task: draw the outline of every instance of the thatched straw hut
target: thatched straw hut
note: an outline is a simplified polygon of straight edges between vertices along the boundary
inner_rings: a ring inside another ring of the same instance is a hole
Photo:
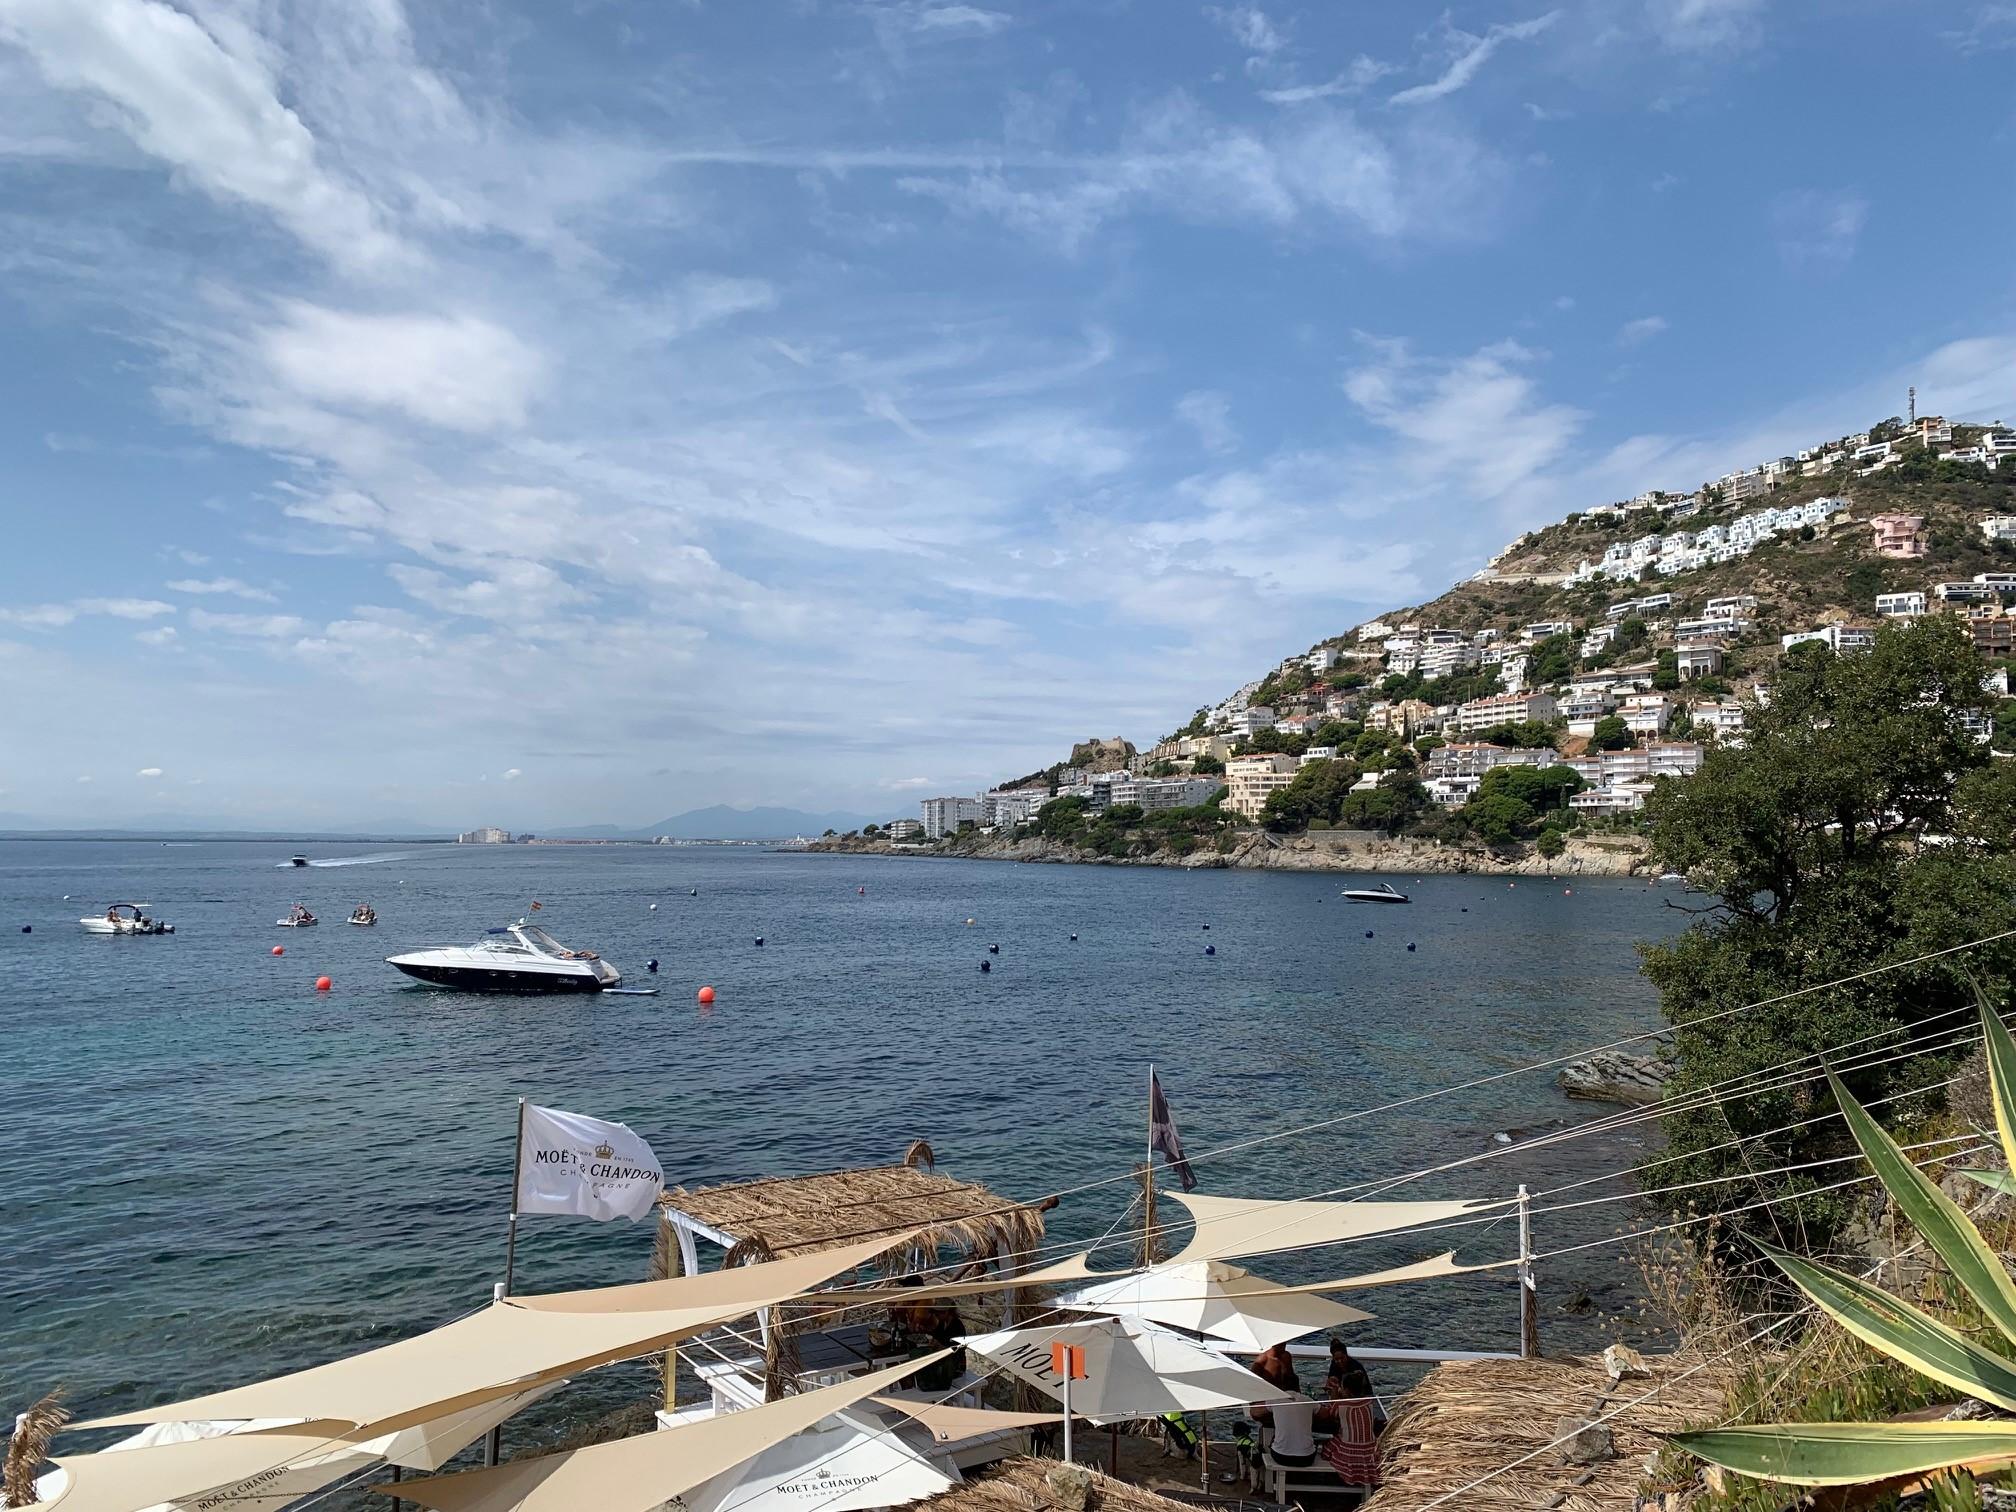
[[[1043,1213],[1056,1203],[1021,1204],[975,1184],[938,1174],[929,1144],[914,1140],[901,1163],[667,1191],[661,1199],[651,1270],[653,1279],[699,1272],[698,1241],[703,1239],[724,1249],[723,1265],[764,1261],[889,1235],[891,1247],[876,1258],[885,1276],[935,1267],[958,1267],[957,1279],[979,1280],[992,1267],[1005,1282],[1026,1268],[1044,1239]],[[761,1316],[766,1398],[775,1399],[798,1374],[795,1339],[809,1317],[839,1322],[831,1309],[798,1303]],[[676,1358],[667,1353],[666,1402],[672,1403]],[[1013,1311],[1004,1298],[1001,1317]]]
[[[1020,1457],[1005,1460],[976,1477],[915,1505],[916,1512],[1081,1512],[1156,1512],[1195,1512],[1195,1508],[1135,1485],[1086,1469],[1090,1481],[1081,1500],[1066,1487],[1054,1486],[1045,1479],[1055,1470],[1083,1470],[1052,1460]]]
[[[1448,1493],[1461,1491],[1445,1506],[1465,1512],[1628,1512],[1661,1434],[1717,1419],[1732,1377],[1732,1366],[1685,1354],[1646,1357],[1647,1375],[1613,1381],[1600,1357],[1442,1363],[1403,1398],[1382,1440],[1383,1487],[1365,1504],[1365,1512],[1414,1512]],[[1614,1411],[1599,1429],[1575,1444],[1547,1447],[1579,1425]],[[1532,1458],[1477,1485],[1481,1478],[1530,1454]]]

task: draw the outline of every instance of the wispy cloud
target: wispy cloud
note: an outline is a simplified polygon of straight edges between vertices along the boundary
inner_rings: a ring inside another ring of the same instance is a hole
[[[197,608],[189,611],[187,618],[190,628],[197,631],[213,631],[228,635],[264,639],[289,639],[303,634],[308,629],[306,620],[296,616],[217,612]]]
[[[137,778],[151,780],[161,778],[164,774],[163,768],[150,766],[138,770],[135,774]]]
[[[1973,7],[1962,26],[1941,33],[1942,37],[1964,53],[1994,52],[2016,48],[2016,5],[2006,0],[1992,0]]]
[[[132,621],[143,621],[174,613],[174,606],[160,601],[130,598],[83,598],[65,602],[19,607],[0,607],[0,622],[35,628],[60,628],[71,624],[81,617],[100,616]]]
[[[1655,36],[1663,45],[1676,51],[1693,52],[1737,51],[1756,45],[1762,35],[1761,20],[1770,0],[1645,0],[1647,19]]]
[[[1183,395],[1175,405],[1176,416],[1192,429],[1205,449],[1210,452],[1221,453],[1232,449],[1237,444],[1238,436],[1230,418],[1230,399],[1223,392],[1198,390]]]
[[[1281,29],[1259,6],[1250,3],[1228,6],[1211,5],[1204,8],[1204,14],[1231,35],[1235,42],[1250,55],[1249,62],[1269,59],[1287,47],[1287,39]]]
[[[1261,98],[1271,103],[1289,105],[1323,99],[1358,96],[1379,80],[1397,71],[1395,66],[1361,54],[1351,64],[1327,81],[1318,84],[1287,86],[1261,91]]]
[[[1657,315],[1649,315],[1625,322],[1619,329],[1616,339],[1618,345],[1627,348],[1639,346],[1661,334],[1669,327],[1665,318]]]
[[[1791,268],[1846,264],[1854,257],[1871,205],[1859,192],[1849,189],[1827,190],[1807,189],[1783,193],[1772,202],[1769,213],[1770,230],[1782,260]]]
[[[230,576],[206,580],[185,578],[167,581],[163,586],[170,591],[198,596],[217,595],[233,596],[253,601],[271,603],[278,601],[275,594]]]
[[[1389,104],[1406,106],[1426,103],[1452,95],[1467,86],[1496,52],[1507,42],[1529,40],[1553,26],[1562,14],[1558,9],[1524,21],[1491,27],[1481,35],[1467,33],[1445,24],[1448,44],[1455,53],[1442,74],[1433,81],[1402,90],[1389,97]]]

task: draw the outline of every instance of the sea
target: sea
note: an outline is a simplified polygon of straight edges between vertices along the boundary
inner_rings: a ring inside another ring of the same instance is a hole
[[[1563,1098],[1549,1071],[1518,1068],[1656,1027],[1656,1003],[1633,948],[1686,922],[1643,880],[1396,876],[1410,906],[1350,905],[1340,874],[1044,865],[792,853],[745,847],[308,844],[313,866],[291,868],[288,843],[0,840],[0,1080],[9,1114],[0,1149],[0,1409],[10,1413],[57,1386],[80,1418],[243,1383],[397,1339],[484,1306],[502,1270],[518,1098],[628,1123],[652,1144],[672,1183],[695,1185],[899,1161],[922,1138],[944,1172],[1022,1199],[1063,1191],[1049,1239],[1088,1242],[1122,1229],[1145,1137],[1147,1069],[1156,1066],[1204,1192],[1278,1198],[1334,1194],[1474,1154],[1494,1157],[1396,1189],[1394,1197],[1505,1197],[1532,1186],[1536,1251],[1610,1240],[1537,1266],[1543,1344],[1551,1353],[1645,1334],[1622,1232],[1644,1221],[1628,1200],[1547,1213],[1550,1204],[1630,1192],[1619,1178],[1549,1198],[1545,1190],[1628,1169],[1648,1148],[1644,1130],[1519,1147],[1612,1110]],[[422,987],[383,962],[396,950],[469,942],[532,911],[567,944],[596,950],[656,996],[489,996]],[[1359,1344],[1432,1349],[1516,1349],[1517,1286],[1497,1272],[1363,1294]],[[520,1225],[516,1289],[554,1290],[643,1278],[653,1245],[650,1225],[535,1216]],[[1511,1219],[1251,1264],[1284,1282],[1369,1270],[1454,1246],[1466,1262],[1515,1254]],[[652,1390],[651,1367],[607,1369],[542,1404],[519,1433],[549,1435]],[[171,937],[87,936],[77,920],[129,899],[177,926]],[[323,919],[315,930],[275,927],[297,900]],[[1357,1113],[1483,1079],[1497,1080],[1363,1117]],[[377,907],[375,929],[344,924],[356,902]]]

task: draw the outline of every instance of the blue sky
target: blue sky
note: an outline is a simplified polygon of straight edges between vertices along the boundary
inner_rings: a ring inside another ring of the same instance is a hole
[[[1090,733],[1151,739],[1276,658],[1466,574],[1519,529],[1650,486],[1677,487],[1902,409],[2016,419],[2015,5],[1576,0],[1520,5],[1195,5],[1169,0],[797,0],[429,0],[0,0],[0,757],[0,815],[101,824],[177,816],[258,824],[643,822],[715,800],[882,812],[1033,768]]]

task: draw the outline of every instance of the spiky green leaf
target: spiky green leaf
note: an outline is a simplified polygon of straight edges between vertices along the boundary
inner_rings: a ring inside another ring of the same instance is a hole
[[[1919,1169],[1856,1101],[1830,1070],[1827,1076],[1851,1131],[1895,1205],[1944,1261],[1952,1273],[2006,1338],[2016,1342],[2016,1283],[1964,1212]]]
[[[1976,993],[1984,1028],[1985,1043],[1996,1122],[2006,1161],[2012,1169],[2016,1169],[2016,1040],[1976,985]]]
[[[2016,1195],[2016,1173],[2008,1170],[1983,1170],[1963,1169],[1960,1174],[1995,1192],[2007,1195]]]
[[[1961,1334],[1871,1282],[1812,1262],[1759,1241],[1759,1247],[1817,1304],[1856,1336],[1879,1350],[1936,1380],[2016,1412],[2016,1365],[1981,1348]]]
[[[1783,1424],[1711,1429],[1675,1434],[1672,1442],[1704,1459],[1746,1476],[1801,1485],[1847,1485],[1927,1473],[1949,1466],[2016,1459],[2016,1423],[1940,1422]]]

